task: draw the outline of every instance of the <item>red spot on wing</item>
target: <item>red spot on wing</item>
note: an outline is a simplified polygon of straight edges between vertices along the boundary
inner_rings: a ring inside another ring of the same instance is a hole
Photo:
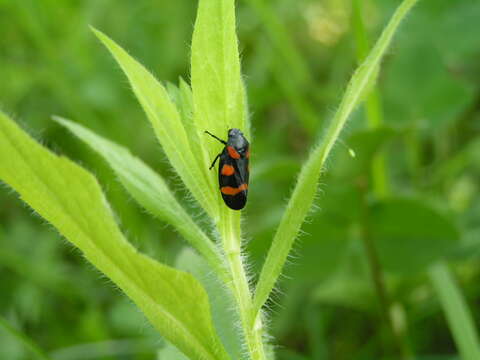
[[[230,176],[234,174],[235,172],[235,170],[233,166],[226,164],[224,164],[221,170],[221,175],[228,176]]]
[[[227,151],[230,157],[234,159],[238,159],[240,158],[240,154],[231,146],[227,146]]]
[[[245,191],[248,189],[248,185],[247,184],[243,184],[236,188],[228,186],[222,187],[221,188],[221,192],[225,195],[229,195],[234,196],[243,191]]]

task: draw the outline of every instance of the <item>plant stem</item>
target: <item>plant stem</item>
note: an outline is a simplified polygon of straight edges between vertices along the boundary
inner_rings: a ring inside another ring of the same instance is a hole
[[[243,264],[241,250],[240,221],[239,215],[228,209],[223,211],[219,227],[227,260],[227,263],[231,274],[232,282],[230,286],[234,294],[237,304],[244,334],[246,344],[252,360],[266,360],[265,350],[263,346],[262,335],[263,330],[261,323],[261,318],[255,320],[252,303],[252,297],[249,286],[247,275]]]
[[[391,347],[392,354],[398,354],[401,359],[408,359],[412,358],[411,350],[402,333],[396,330],[392,311],[392,303],[387,290],[383,268],[382,268],[375,245],[369,231],[368,218],[368,209],[365,205],[364,212],[364,222],[362,228],[362,241],[364,246],[369,269],[374,287],[379,301],[380,309],[380,313],[387,330],[386,334],[389,334],[384,338],[388,339],[386,348]]]
[[[385,324],[388,331],[389,344],[392,344],[394,349],[392,353],[397,353],[401,355],[401,359],[405,359],[408,358],[408,347],[404,342],[395,329],[394,322],[390,311],[391,307],[391,303],[385,283],[384,272],[380,262],[376,248],[370,233],[369,220],[369,210],[366,197],[367,193],[363,188],[362,200],[363,209],[362,214],[362,232],[361,237],[364,247],[367,261],[371,277],[380,306],[380,312],[382,319]]]
[[[4,328],[6,332],[7,332],[28,348],[31,352],[35,354],[38,359],[47,360],[51,360],[49,356],[31,339],[8,323],[1,315],[0,318],[0,328]]]

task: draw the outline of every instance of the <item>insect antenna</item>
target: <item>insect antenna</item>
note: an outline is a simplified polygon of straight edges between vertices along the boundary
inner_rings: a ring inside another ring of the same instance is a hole
[[[209,131],[205,130],[205,133],[211,136],[221,142],[222,144],[227,145],[227,142],[210,133]]]

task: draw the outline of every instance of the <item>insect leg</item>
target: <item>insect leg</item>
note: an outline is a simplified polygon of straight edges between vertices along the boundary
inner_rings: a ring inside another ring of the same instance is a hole
[[[205,130],[205,133],[209,134],[211,136],[221,142],[222,144],[227,145],[227,142],[221,139],[216,136]]]
[[[219,153],[215,158],[210,167],[209,168],[210,171],[215,165],[215,164],[220,156],[221,156],[221,153]]]

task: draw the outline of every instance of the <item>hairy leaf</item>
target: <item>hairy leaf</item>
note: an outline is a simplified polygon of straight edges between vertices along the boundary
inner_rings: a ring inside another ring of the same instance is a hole
[[[218,201],[216,201],[216,194],[212,192],[208,186],[206,173],[208,169],[206,165],[198,161],[194,154],[196,152],[203,152],[202,148],[190,142],[187,132],[192,130],[185,127],[178,110],[163,85],[154,78],[154,76],[117,44],[104,34],[97,30],[93,30],[98,37],[112,54],[128,78],[134,92],[152,125],[158,139],[171,164],[175,169],[189,190],[207,213],[214,218],[218,211]]]
[[[313,203],[321,171],[348,118],[361,99],[371,83],[371,79],[375,76],[378,67],[401,21],[417,0],[404,0],[395,13],[376,44],[363,64],[358,67],[351,79],[339,107],[326,131],[324,138],[314,148],[299,175],[298,180],[276,233],[272,244],[262,269],[256,289],[254,303],[254,311],[258,313],[270,294],[281,272],[299,230],[305,218]]]
[[[228,128],[240,128],[250,140],[250,131],[247,119],[245,94],[241,75],[238,45],[235,28],[235,13],[234,0],[199,0],[197,16],[192,40],[191,59],[191,83],[193,92],[194,114],[194,119],[203,148],[208,149],[208,153],[204,164],[208,164],[220,152],[222,145],[210,137],[204,134],[205,129],[226,140]],[[212,171],[208,178],[213,189],[216,185],[216,176]],[[222,202],[217,192],[217,201]]]
[[[248,356],[242,347],[241,335],[241,331],[238,327],[239,321],[238,314],[233,310],[235,306],[235,301],[230,290],[215,277],[209,270],[206,262],[189,248],[185,248],[179,254],[175,263],[175,267],[181,270],[191,273],[204,287],[209,295],[212,311],[213,322],[226,349],[232,359],[241,360],[247,360]]]
[[[57,228],[59,232],[82,251],[85,257],[125,292],[141,309],[162,335],[192,359],[229,359],[213,327],[211,317],[207,294],[198,281],[190,275],[161,264],[137,251],[123,236],[114,220],[112,212],[95,178],[88,172],[68,159],[55,155],[37,143],[4,114],[0,112],[0,153],[9,155],[0,157],[0,179],[17,191],[23,200],[44,218]]]
[[[115,172],[126,189],[137,202],[152,214],[174,226],[187,241],[208,261],[210,266],[221,276],[226,276],[222,265],[223,261],[211,239],[202,231],[177,201],[161,177],[139,159],[133,156],[127,149],[101,137],[84,127],[68,120],[56,117],[56,121],[67,128],[101,155],[109,164]]]
[[[235,28],[235,0],[200,0],[192,41],[191,71],[194,111],[194,119],[200,140],[207,151],[205,162],[211,161],[222,150],[222,144],[202,133],[207,130],[221,138],[226,138],[228,128],[240,128],[251,141],[246,109],[245,90],[241,77],[237,38]],[[224,205],[219,192],[215,191],[219,208],[218,216],[214,218],[223,246],[232,280],[231,286],[236,300],[244,332],[246,346],[253,360],[265,359],[261,326],[252,327],[252,298],[241,254],[240,212],[231,210]],[[208,176],[211,190],[217,187],[217,176],[212,171]]]

